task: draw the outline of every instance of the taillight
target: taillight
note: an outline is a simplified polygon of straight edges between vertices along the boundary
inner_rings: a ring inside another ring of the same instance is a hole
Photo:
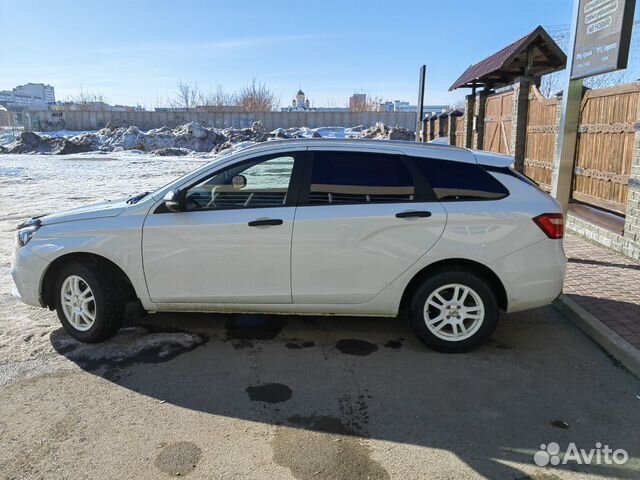
[[[564,234],[564,223],[563,214],[559,213],[544,213],[532,219],[550,239],[562,239]]]

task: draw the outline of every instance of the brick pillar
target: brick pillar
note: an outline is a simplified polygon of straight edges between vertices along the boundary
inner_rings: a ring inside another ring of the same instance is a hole
[[[529,77],[519,77],[514,84],[511,142],[510,148],[511,154],[514,158],[514,169],[519,172],[524,172],[524,167],[526,140],[526,135],[530,86],[533,80]]]
[[[428,128],[429,124],[428,117],[426,117],[422,120],[421,125],[422,123],[421,132],[421,136],[420,141],[423,142],[427,142],[428,140]]]
[[[559,130],[560,120],[562,113],[562,100],[557,103],[555,118],[554,137],[554,143],[553,147],[554,157],[552,164],[553,167],[551,183],[553,186],[558,170],[556,167],[556,163],[555,152],[557,152],[559,144]]]
[[[447,134],[450,146],[451,145],[456,145],[456,129],[457,127],[456,122],[456,118],[458,118],[452,114],[454,113],[450,113],[448,116],[448,130]]]
[[[633,156],[628,187],[628,196],[624,230],[624,237],[632,242],[635,242],[637,247],[640,248],[640,130],[638,126],[640,123],[640,104],[636,116],[636,127],[635,132]]]
[[[434,140],[436,137],[436,131],[435,133],[437,126],[436,121],[432,115],[429,120],[429,130],[428,141]]]
[[[474,118],[475,127],[472,148],[480,150],[483,149],[484,139],[484,124],[487,98],[490,92],[486,91],[481,91],[477,96],[475,103],[475,113]]]
[[[473,148],[473,125],[475,110],[475,103],[476,98],[475,95],[467,95],[465,98],[465,106],[464,117],[465,115],[464,127],[465,131],[464,136],[464,147],[469,148]]]

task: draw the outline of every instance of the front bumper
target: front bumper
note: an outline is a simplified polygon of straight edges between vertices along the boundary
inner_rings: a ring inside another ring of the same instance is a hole
[[[11,274],[14,284],[12,290],[12,294],[26,304],[32,306],[42,307],[44,306],[41,300],[41,286],[43,277],[49,263],[32,252],[27,246],[14,250],[11,265]]]

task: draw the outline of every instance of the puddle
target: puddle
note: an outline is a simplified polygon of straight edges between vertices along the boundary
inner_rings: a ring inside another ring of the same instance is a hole
[[[555,420],[551,422],[550,421],[550,425],[557,428],[564,429],[569,429],[570,425],[566,422],[561,420]]]
[[[311,341],[304,341],[306,342],[299,343],[291,342],[287,342],[285,345],[286,348],[291,349],[296,349],[311,348],[315,346],[315,342]]]
[[[394,340],[390,340],[386,342],[384,346],[387,348],[392,349],[399,349],[402,347],[402,343],[400,341]]]
[[[292,390],[287,385],[276,383],[269,383],[264,385],[254,386],[248,386],[245,390],[249,396],[250,400],[269,403],[281,403],[289,400],[292,396]]]
[[[195,469],[202,455],[202,451],[198,446],[191,442],[178,442],[166,446],[157,457],[154,463],[156,467],[163,472],[173,476],[181,476],[187,474]]]
[[[341,339],[336,344],[336,348],[342,353],[350,355],[361,356],[367,356],[379,349],[375,344],[363,340],[351,339]]]

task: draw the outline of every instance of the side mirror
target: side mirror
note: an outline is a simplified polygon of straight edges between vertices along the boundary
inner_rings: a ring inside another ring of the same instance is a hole
[[[165,194],[163,199],[166,207],[169,211],[174,212],[180,212],[184,210],[184,196],[180,190],[171,190]]]
[[[232,185],[235,190],[239,190],[247,186],[247,178],[243,175],[237,175],[232,178]]]

